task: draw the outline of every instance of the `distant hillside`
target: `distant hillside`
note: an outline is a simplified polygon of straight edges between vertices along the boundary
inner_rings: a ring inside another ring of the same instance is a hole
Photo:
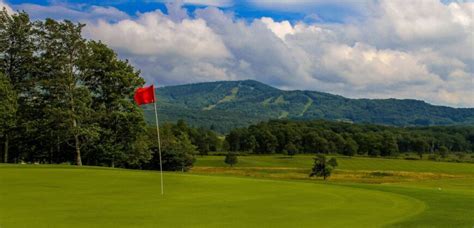
[[[415,100],[383,99],[351,99],[336,95],[313,91],[283,91],[253,80],[243,81],[223,81],[163,87],[156,90],[159,101],[159,113],[162,121],[176,121],[182,118],[192,125],[210,128],[220,132],[225,132],[236,127],[241,127],[264,120],[273,119],[323,119],[362,123],[370,123],[400,126],[420,126],[443,125],[474,124],[474,108],[454,108],[431,105],[423,101]],[[152,106],[145,106],[146,119],[150,122],[154,122]]]

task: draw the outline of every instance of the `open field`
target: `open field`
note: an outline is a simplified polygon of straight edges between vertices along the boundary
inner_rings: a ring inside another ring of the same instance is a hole
[[[377,159],[369,160],[365,158],[338,159],[341,169],[327,182],[317,179],[304,178],[313,160],[308,156],[297,156],[291,159],[274,156],[257,156],[239,157],[239,164],[234,168],[226,167],[221,156],[199,157],[197,165],[190,174],[180,173],[165,173],[165,197],[160,196],[159,173],[151,171],[138,171],[106,168],[32,165],[0,165],[0,227],[120,227],[124,226],[141,227],[255,227],[387,227],[474,227],[474,165],[466,164]],[[365,184],[363,178],[352,173],[364,173],[377,176],[378,170],[383,170],[379,184]],[[401,172],[407,175],[434,175],[421,179],[401,179],[394,181]],[[343,173],[350,176],[348,180],[335,178]],[[299,173],[302,178],[293,178],[291,172]],[[241,177],[243,170],[248,173],[251,178]],[[416,166],[422,171],[416,173]],[[278,172],[280,176],[270,176]]]

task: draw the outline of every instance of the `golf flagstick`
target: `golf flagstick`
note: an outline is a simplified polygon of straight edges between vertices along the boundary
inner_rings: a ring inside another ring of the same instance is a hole
[[[162,195],[164,194],[163,177],[162,163],[161,148],[160,134],[159,127],[159,122],[157,113],[156,98],[155,93],[155,89],[153,89],[154,106],[155,116],[155,120],[157,132],[158,150],[159,154],[160,172],[161,189],[161,193]]]

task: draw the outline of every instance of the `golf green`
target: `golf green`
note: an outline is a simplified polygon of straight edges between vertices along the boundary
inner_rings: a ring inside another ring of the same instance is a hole
[[[172,173],[165,173],[165,195],[161,196],[159,173],[153,172],[98,168],[82,168],[51,166],[25,166],[0,166],[0,227],[125,227],[306,227],[369,227],[389,225],[404,220],[422,212],[426,206],[422,201],[399,194],[376,190],[319,183],[282,181],[234,177],[206,176]]]

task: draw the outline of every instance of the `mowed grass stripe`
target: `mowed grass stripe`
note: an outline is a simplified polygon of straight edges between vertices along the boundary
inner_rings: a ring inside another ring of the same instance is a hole
[[[401,195],[379,191],[334,185],[229,177],[190,175],[174,173],[165,173],[165,197],[160,196],[159,185],[159,175],[155,172],[133,171],[115,169],[59,168],[44,167],[30,168],[10,166],[0,168],[0,227],[125,227],[129,226],[152,227],[238,227],[310,227],[318,226],[331,227],[361,227],[386,225],[401,221],[422,211],[425,205],[420,201]]]

